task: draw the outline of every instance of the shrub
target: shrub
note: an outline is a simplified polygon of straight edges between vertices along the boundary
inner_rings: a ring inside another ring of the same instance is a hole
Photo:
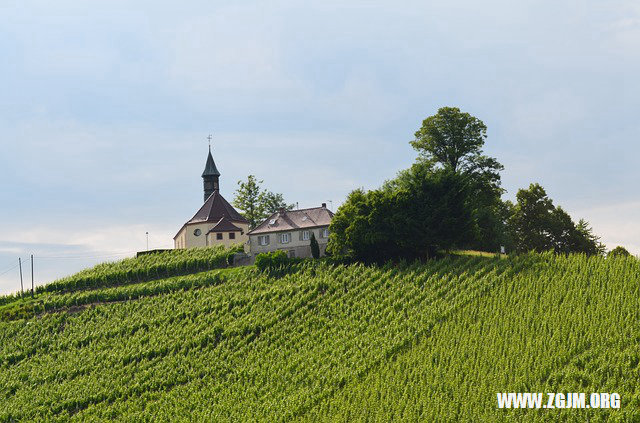
[[[612,250],[608,253],[607,257],[622,257],[629,256],[631,255],[626,248],[625,248],[621,246],[617,246]]]
[[[286,252],[280,250],[268,253],[262,253],[257,255],[255,263],[256,267],[261,271],[269,270],[287,267],[290,261],[288,257]]]
[[[310,245],[312,256],[314,259],[318,259],[320,255],[320,251],[318,242],[317,241],[313,232],[311,234]]]

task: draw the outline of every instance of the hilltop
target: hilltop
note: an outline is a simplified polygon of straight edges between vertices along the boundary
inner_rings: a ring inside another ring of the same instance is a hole
[[[0,421],[66,420],[85,421],[112,419],[127,421],[146,419],[212,421],[417,421],[576,420],[613,418],[620,421],[640,418],[639,362],[640,358],[640,264],[636,259],[530,254],[500,259],[477,256],[453,256],[421,263],[373,266],[306,261],[274,273],[262,273],[253,267],[228,267],[229,253],[223,249],[195,250],[147,256],[99,266],[40,289],[35,299],[4,297],[0,303]],[[622,403],[620,410],[500,410],[495,402],[497,392],[618,392]]]

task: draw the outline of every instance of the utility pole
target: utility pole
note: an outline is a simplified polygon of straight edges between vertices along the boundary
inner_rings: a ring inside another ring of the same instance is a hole
[[[33,258],[33,253],[31,256],[31,269],[32,287],[31,293],[32,299],[34,296],[34,270],[33,272],[34,267]]]
[[[146,251],[149,251],[148,234],[149,236],[148,230],[146,233]]]
[[[21,298],[24,294],[23,283],[23,278],[21,262],[21,258],[19,258],[19,268],[20,272],[21,290]]]

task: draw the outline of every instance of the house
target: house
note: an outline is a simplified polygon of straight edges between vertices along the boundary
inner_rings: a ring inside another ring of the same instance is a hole
[[[249,250],[252,255],[280,250],[286,251],[290,257],[312,257],[310,245],[311,234],[314,234],[320,248],[320,254],[324,255],[329,235],[329,226],[334,214],[323,203],[321,207],[295,210],[289,210],[281,209],[273,214],[249,233]]]
[[[176,249],[185,248],[215,246],[220,245],[229,246],[237,244],[245,244],[248,240],[249,223],[219,192],[219,181],[220,173],[217,169],[209,147],[209,152],[204,171],[202,175],[204,186],[204,203],[194,216],[183,225],[174,238],[174,245]]]

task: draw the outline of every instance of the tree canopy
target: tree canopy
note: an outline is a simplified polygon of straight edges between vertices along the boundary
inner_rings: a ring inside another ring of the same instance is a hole
[[[449,249],[460,245],[469,232],[472,224],[470,211],[465,204],[467,184],[463,175],[444,169],[434,171],[424,166],[414,165],[395,180],[387,183],[383,188],[366,192],[361,189],[353,191],[336,213],[331,224],[331,235],[328,247],[331,253],[346,255],[358,260],[383,262],[390,259],[405,258],[423,258],[431,256],[439,249]]]
[[[293,209],[293,204],[287,205],[281,193],[274,193],[261,188],[262,180],[258,180],[254,175],[249,175],[246,181],[238,181],[238,186],[233,203],[234,206],[241,210],[241,213],[249,222],[250,229],[255,228],[260,222],[273,213],[282,208],[290,210]]]
[[[607,254],[607,257],[624,257],[631,256],[631,255],[627,249],[621,246],[617,246]]]
[[[483,148],[486,138],[487,127],[481,120],[455,107],[441,107],[436,114],[423,120],[421,128],[415,133],[415,140],[410,143],[420,154],[418,161],[435,169],[444,169],[465,175],[468,189],[467,205],[472,213],[473,227],[466,239],[463,247],[488,251],[497,251],[501,245],[506,244],[505,216],[506,210],[501,198],[504,191],[501,187],[500,171],[505,168],[494,158],[484,155]]]
[[[532,184],[529,188],[518,191],[516,204],[503,200],[500,173],[504,168],[496,159],[485,155],[483,151],[487,128],[481,120],[454,107],[442,107],[436,114],[425,119],[411,144],[420,155],[411,167],[398,173],[397,177],[384,183],[380,189],[369,191],[359,189],[352,192],[333,218],[328,251],[335,255],[345,254],[355,259],[366,261],[381,261],[398,258],[425,258],[437,251],[457,248],[498,251],[501,246],[521,252],[553,250],[558,253],[582,252],[588,254],[603,254],[604,248],[586,220],[575,223],[562,207],[556,207],[540,185]]]
[[[483,155],[482,148],[485,142],[487,127],[481,120],[469,114],[461,111],[456,107],[441,107],[436,114],[423,120],[421,128],[415,134],[415,140],[409,142],[420,154],[425,160],[439,164],[446,169],[456,172],[486,172],[491,170],[494,174],[504,168],[494,159]]]
[[[539,251],[553,250],[558,253],[564,253],[579,252],[591,255],[604,254],[604,247],[599,241],[599,237],[593,234],[592,229],[586,221],[582,219],[576,224],[562,208],[554,206],[543,187],[536,183],[530,185],[528,189],[520,189],[516,195],[517,203],[512,208],[512,214],[509,220],[509,225],[513,233],[513,239],[515,243],[515,247],[518,252],[524,252],[532,250]]]

